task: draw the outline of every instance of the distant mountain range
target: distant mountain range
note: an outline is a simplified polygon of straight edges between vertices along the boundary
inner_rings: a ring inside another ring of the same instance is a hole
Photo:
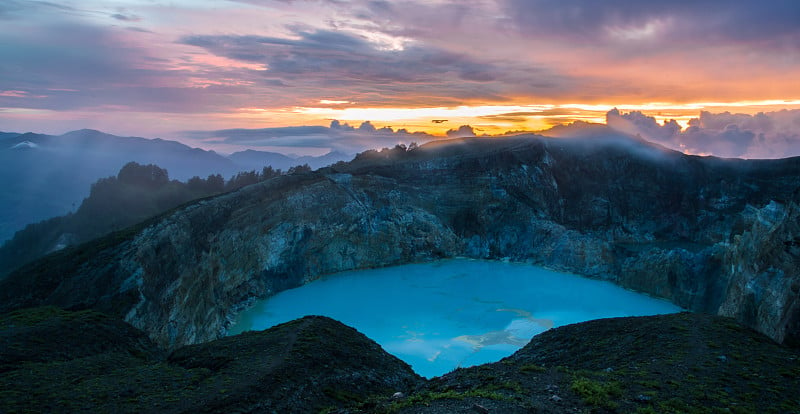
[[[228,178],[240,171],[260,170],[266,165],[285,170],[292,166],[306,164],[315,168],[351,158],[346,154],[332,153],[319,157],[305,157],[293,158],[280,154],[250,150],[226,156],[214,152],[188,146],[175,141],[134,137],[121,137],[87,129],[70,132],[59,136],[30,133],[18,133],[0,132],[0,177],[4,185],[0,189],[0,242],[7,240],[26,225],[73,211],[89,193],[90,185],[100,178],[115,175],[123,165],[131,161],[143,164],[155,164],[168,170],[170,178],[184,181],[194,176],[205,177],[216,173]]]

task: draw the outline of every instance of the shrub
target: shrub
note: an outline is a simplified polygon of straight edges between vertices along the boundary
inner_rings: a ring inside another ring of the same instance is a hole
[[[618,398],[623,394],[619,383],[615,381],[607,382],[601,382],[581,377],[574,380],[571,385],[571,390],[580,396],[586,404],[596,406],[603,407],[609,409],[614,409],[618,407],[618,403],[614,399]]]

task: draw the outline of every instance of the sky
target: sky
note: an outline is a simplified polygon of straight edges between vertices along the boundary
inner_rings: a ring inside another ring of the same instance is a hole
[[[571,0],[79,0],[3,0],[0,4],[0,131],[59,133],[91,127],[115,134],[166,138],[224,151],[250,146],[312,154],[361,146],[365,137],[354,132],[373,133],[373,129],[452,136],[465,132],[494,135],[510,131],[534,131],[576,121],[605,122],[608,116],[686,152],[732,156],[781,156],[794,149],[792,122],[800,132],[800,96],[800,2],[793,0],[675,0],[671,1]],[[723,134],[731,124],[741,128],[746,122],[736,113],[754,117],[760,113],[786,127],[778,139],[774,128],[743,137]],[[704,129],[714,115],[730,113],[729,122],[708,133]],[[231,133],[244,130],[265,132],[260,140]],[[714,136],[727,137],[733,144],[715,145]],[[772,143],[772,150],[753,149]],[[686,135],[692,125],[701,131]]]

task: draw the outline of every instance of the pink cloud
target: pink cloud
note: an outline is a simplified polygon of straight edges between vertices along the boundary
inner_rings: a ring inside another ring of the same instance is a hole
[[[14,90],[7,90],[5,91],[1,91],[0,93],[0,97],[17,97],[21,98],[24,97],[28,97],[28,93],[24,91]]]

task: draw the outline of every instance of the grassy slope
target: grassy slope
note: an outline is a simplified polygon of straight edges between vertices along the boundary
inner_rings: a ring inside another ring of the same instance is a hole
[[[367,396],[411,389],[420,380],[406,364],[387,354],[376,344],[354,330],[328,318],[308,317],[281,325],[266,331],[248,333],[203,344],[182,348],[169,355],[162,353],[140,332],[123,322],[93,311],[69,312],[48,307],[17,311],[0,316],[0,413],[45,412],[131,412],[217,412],[222,413],[259,411],[296,412],[315,412],[364,400]]]
[[[581,412],[691,413],[800,413],[800,350],[784,347],[728,318],[697,314],[683,313],[674,315],[604,319],[557,328],[537,336],[522,350],[498,363],[458,370],[429,382],[417,394],[418,403],[401,402],[386,406],[387,412],[418,413],[458,412],[478,404],[494,412],[534,412],[555,413],[573,410]]]

